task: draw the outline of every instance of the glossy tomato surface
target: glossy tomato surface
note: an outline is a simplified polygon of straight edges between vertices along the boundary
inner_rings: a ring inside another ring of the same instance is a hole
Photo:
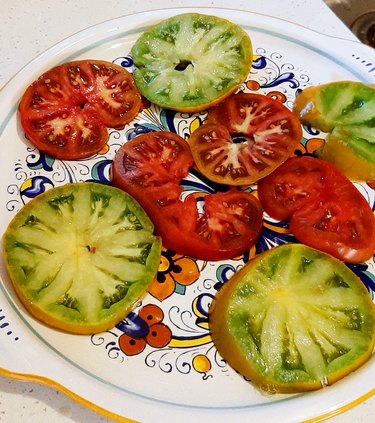
[[[290,158],[273,173],[260,181],[258,185],[259,198],[266,212],[272,217],[279,220],[290,220],[290,229],[296,238],[307,245],[328,253],[344,261],[356,263],[368,260],[375,254],[375,219],[374,214],[366,200],[352,183],[331,164],[322,160],[307,156]]]
[[[299,209],[292,216],[290,222],[290,229],[295,236],[300,242],[328,253],[344,261],[356,263],[362,262],[371,258],[375,253],[375,220],[370,208],[365,205],[355,201],[355,199],[342,199],[339,197],[333,197],[332,200],[322,200],[310,203]]]
[[[203,195],[198,208],[196,197],[192,194],[185,196],[180,181],[187,176],[193,161],[188,144],[176,134],[165,132],[154,132],[139,136],[123,145],[114,158],[112,169],[112,184],[130,193],[143,207],[149,215],[162,239],[164,246],[178,253],[204,260],[214,260],[229,259],[241,254],[254,244],[261,232],[263,211],[259,200],[252,194],[236,190],[222,193]]]
[[[28,87],[23,96],[19,108],[21,124],[28,140],[41,151],[55,158],[69,160],[81,159],[89,157],[98,152],[106,145],[108,136],[106,127],[122,128],[138,114],[141,106],[141,97],[133,81],[131,74],[120,66],[105,61],[87,60],[69,62],[49,70],[42,75]]]
[[[241,93],[230,96],[209,111],[208,118],[206,123],[193,132],[189,140],[195,162],[201,173],[214,182],[231,185],[249,185],[270,173],[292,155],[302,137],[302,129],[297,115],[293,113],[279,101],[265,95],[249,93]]]

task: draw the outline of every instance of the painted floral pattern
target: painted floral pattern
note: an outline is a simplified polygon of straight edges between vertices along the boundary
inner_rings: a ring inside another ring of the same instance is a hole
[[[160,301],[163,301],[174,293],[178,293],[184,295],[187,286],[191,285],[198,279],[200,274],[196,262],[193,258],[176,255],[173,251],[163,249],[159,269],[157,275],[149,289],[149,293],[154,297]]]
[[[164,314],[161,308],[153,304],[149,304],[143,307],[142,307],[138,314],[131,312],[126,319],[117,325],[117,328],[121,330],[124,333],[119,337],[118,342],[120,348],[123,353],[129,356],[141,353],[145,348],[147,344],[152,347],[157,348],[162,348],[170,343],[172,334],[170,328],[163,323]]]

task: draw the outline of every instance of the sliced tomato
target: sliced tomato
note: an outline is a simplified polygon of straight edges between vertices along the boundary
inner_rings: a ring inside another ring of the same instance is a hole
[[[181,112],[195,112],[205,110],[223,99],[235,91],[244,82],[250,71],[252,60],[252,46],[251,41],[247,33],[237,25],[223,18],[196,13],[183,13],[164,20],[143,33],[132,47],[131,54],[135,65],[134,76],[137,85],[143,96],[153,103],[165,108],[177,110]]]
[[[375,112],[375,91],[374,86],[352,81],[338,81],[306,88],[298,95],[294,104],[294,111],[299,115],[301,122],[320,130],[329,133],[322,148],[317,151],[319,157],[330,162],[349,178],[358,181],[370,181],[375,180],[375,148],[374,141],[375,133],[373,119]]]
[[[333,180],[332,174],[337,172],[330,166],[312,157],[307,156],[302,159],[298,157],[289,158],[286,162],[272,173],[258,182],[258,196],[266,212],[272,217],[279,220],[286,220],[290,218],[296,209],[300,207],[306,202],[320,198],[325,189],[329,187]]]
[[[370,259],[375,253],[375,217],[369,205],[365,199],[352,183],[331,164],[322,160],[307,156],[290,158],[273,173],[260,181],[258,185],[258,192],[259,198],[265,210],[271,217],[281,220],[290,220],[289,225],[293,234],[300,242],[330,254],[344,261],[356,263]]]
[[[221,254],[224,258],[228,258],[228,250],[231,257],[241,254],[255,243],[262,229],[263,219],[263,210],[259,201],[255,196],[245,192],[235,190],[224,193],[219,193],[207,196],[205,199],[205,214],[199,219],[196,231],[199,236],[209,241],[210,248],[213,248],[212,254]]]
[[[54,158],[70,160],[86,158],[98,152],[106,145],[108,136],[106,127],[122,128],[138,114],[141,106],[141,97],[133,81],[131,74],[120,66],[105,61],[83,60],[63,64],[47,71],[28,87],[23,96],[19,107],[21,124],[28,140],[40,150]]]
[[[160,235],[165,246],[179,253],[201,259],[214,261],[228,259],[238,256],[250,248],[255,243],[261,232],[263,212],[260,202],[254,195],[241,191],[234,190],[224,193],[218,193],[204,196],[203,213],[198,214],[195,198],[190,195],[186,200],[158,210],[151,214],[151,220],[155,219],[156,232]]]
[[[363,205],[353,199],[342,199],[336,196],[332,196],[331,200],[327,200],[323,199],[305,204],[304,207],[297,209],[290,219],[290,228],[292,232],[299,241],[311,247],[316,248],[332,255],[343,261],[357,263],[365,261],[371,258],[375,253],[375,220],[370,208]]]
[[[112,181],[114,185],[129,193],[143,205],[148,214],[152,213],[154,206],[163,207],[178,202],[182,191],[179,182],[188,175],[189,169],[193,164],[193,159],[188,145],[185,140],[176,134],[169,132],[161,131],[143,134],[124,144],[115,155],[112,168]]]
[[[219,353],[234,370],[270,394],[299,392],[320,389],[337,381],[358,368],[372,356],[375,342],[375,307],[369,294],[361,280],[343,263],[329,255],[300,244],[287,244],[269,250],[251,260],[235,274],[220,290],[215,297],[209,311],[209,325],[212,339]]]
[[[218,260],[232,258],[244,252],[253,245],[261,232],[263,211],[260,202],[254,195],[236,190],[204,196],[203,206],[198,210],[196,198],[190,194],[183,200],[183,189],[180,184],[181,179],[187,177],[193,161],[188,144],[176,134],[165,132],[142,134],[122,146],[115,156],[112,168],[112,183],[131,194],[144,208],[154,223],[158,234],[162,237],[164,246],[181,254],[204,260]]]
[[[288,158],[294,151],[302,137],[302,129],[297,115],[293,113],[280,102],[268,96],[258,94],[240,93],[231,96],[216,106],[209,110],[207,123],[203,125],[193,132],[189,140],[195,163],[202,174],[212,181],[230,185],[249,185],[270,173]]]
[[[76,334],[90,334],[108,330],[121,321],[144,295],[156,273],[160,262],[161,240],[153,235],[154,227],[145,212],[132,197],[120,190],[103,184],[85,182],[64,185],[49,190],[30,201],[19,211],[8,226],[3,238],[3,252],[7,270],[19,299],[33,316],[53,327]]]
[[[162,231],[161,226],[165,219],[168,209],[169,219],[179,219],[181,210],[174,210],[181,202],[180,197],[184,189],[179,184],[182,179],[188,176],[189,169],[193,164],[193,159],[188,145],[185,140],[178,135],[170,132],[161,131],[159,132],[151,132],[138,136],[125,144],[117,151],[112,164],[112,184],[130,194],[140,202],[149,216],[158,223],[158,231]],[[192,218],[194,222],[198,218],[194,200],[194,206],[177,225],[187,224]],[[186,211],[189,203],[185,202]],[[164,232],[169,231],[166,226]]]

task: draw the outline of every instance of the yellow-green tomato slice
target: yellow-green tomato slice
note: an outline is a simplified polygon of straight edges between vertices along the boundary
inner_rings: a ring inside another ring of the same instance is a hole
[[[34,317],[49,325],[64,331],[82,334],[100,332],[111,328],[125,317],[137,300],[144,295],[158,268],[160,258],[161,240],[153,234],[153,225],[144,211],[132,197],[117,188],[100,184],[85,182],[86,183],[69,184],[52,189],[40,195],[25,205],[12,220],[3,236],[3,253],[10,278],[21,301]]]
[[[350,179],[360,181],[371,181],[375,179],[375,88],[358,82],[345,81],[330,83],[306,88],[297,96],[293,110],[299,115],[301,122],[326,132],[330,132],[325,144],[318,153],[319,157],[330,162]]]
[[[351,180],[360,181],[375,181],[375,122],[370,121],[362,123],[335,127],[332,132],[328,135],[325,145],[317,151],[317,155],[322,159],[328,161],[332,164]]]
[[[143,96],[153,103],[165,108],[188,112],[203,110],[217,103],[234,91],[244,82],[250,71],[252,60],[252,47],[250,39],[247,33],[234,23],[222,18],[195,13],[187,13],[178,15],[163,21],[141,35],[132,48],[131,53],[136,68],[133,74],[134,79],[138,88]]]
[[[235,370],[264,390],[272,393],[279,392],[287,393],[318,389],[333,383],[359,367],[369,358],[374,348],[375,334],[375,307],[367,290],[358,277],[340,261],[326,254],[300,244],[288,244],[267,251],[249,262],[222,287],[215,299],[210,311],[210,327],[213,340],[220,354]]]

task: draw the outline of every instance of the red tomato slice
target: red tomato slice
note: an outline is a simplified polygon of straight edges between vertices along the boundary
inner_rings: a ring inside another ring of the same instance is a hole
[[[302,159],[299,157],[290,158],[272,173],[258,182],[258,196],[266,212],[272,217],[278,220],[286,220],[290,218],[296,209],[300,207],[306,202],[320,198],[325,189],[328,189],[333,180],[333,173],[336,173],[332,166],[327,166],[319,160],[307,156]]]
[[[181,254],[201,259],[214,261],[228,259],[235,257],[250,249],[261,233],[263,220],[263,210],[257,198],[251,194],[241,191],[231,191],[224,193],[211,194],[204,197],[203,213],[199,215],[194,197],[190,196],[183,202],[155,211],[151,218],[154,222],[156,230],[161,237],[165,246]]]
[[[185,140],[176,134],[162,131],[143,134],[124,144],[115,155],[112,168],[112,180],[113,184],[127,192],[139,201],[150,216],[156,206],[162,208],[180,201],[180,196],[183,189],[179,184],[180,180],[187,176],[193,161],[189,147]]]
[[[87,60],[66,63],[47,71],[28,87],[23,96],[19,107],[21,123],[27,138],[40,150],[54,158],[72,160],[89,157],[98,152],[106,145],[108,136],[106,127],[122,128],[138,114],[141,106],[141,97],[133,81],[131,74],[121,67],[105,61]]]
[[[339,197],[333,196],[331,200],[320,200],[311,202],[296,210],[292,216],[290,222],[290,228],[292,232],[299,241],[309,246],[330,254],[343,261],[354,263],[359,263],[370,259],[375,253],[375,218],[371,211],[370,207],[366,207],[353,199],[343,199]]]
[[[240,254],[247,250],[255,243],[261,232],[263,223],[263,210],[259,201],[255,196],[245,192],[234,190],[224,193],[219,193],[211,195],[205,197],[205,212],[199,219],[196,231],[200,237],[208,240],[211,248],[213,248],[213,255],[217,249],[217,254],[221,254],[223,259],[228,258],[226,252],[230,251],[232,257]]]
[[[307,156],[290,158],[270,175],[260,181],[258,185],[258,192],[259,198],[266,212],[275,219],[284,220],[290,219],[289,225],[292,232],[299,241],[307,245],[328,253],[344,261],[358,263],[371,258],[375,253],[375,217],[368,203],[352,183],[331,164],[322,160]]]
[[[201,173],[214,182],[231,185],[249,185],[270,173],[288,158],[294,151],[302,137],[302,129],[297,115],[292,112],[281,103],[268,96],[257,94],[241,93],[233,95],[209,110],[207,123],[203,125],[193,132],[189,140],[195,162]]]
[[[261,232],[263,211],[259,201],[256,197],[248,193],[236,190],[223,193],[207,195],[204,198],[203,210],[199,211],[195,197],[190,194],[182,201],[183,188],[179,185],[181,179],[186,177],[193,161],[188,144],[176,134],[165,132],[154,132],[139,136],[123,145],[115,156],[112,168],[112,183],[131,194],[144,208],[154,223],[157,232],[162,238],[164,246],[178,253],[204,260],[214,260],[229,259],[241,254],[253,245]]]

